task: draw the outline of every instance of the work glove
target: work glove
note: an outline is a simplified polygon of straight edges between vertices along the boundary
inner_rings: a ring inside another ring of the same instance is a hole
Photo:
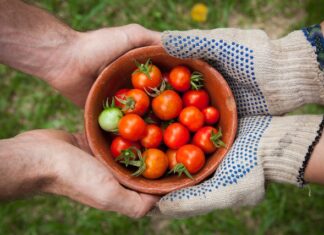
[[[198,185],[169,193],[160,200],[151,214],[161,214],[168,217],[186,217],[206,213],[215,209],[228,208],[249,205],[255,205],[263,199],[265,191],[265,183],[270,181],[284,183],[289,183],[301,187],[304,183],[304,171],[313,150],[321,135],[323,127],[323,117],[315,115],[291,116],[279,116],[307,103],[324,104],[324,78],[322,69],[323,63],[318,55],[322,54],[320,44],[324,42],[320,27],[316,26],[293,32],[278,40],[271,40],[264,31],[258,30],[223,29],[179,31],[168,31],[163,33],[162,42],[165,49],[170,55],[181,58],[195,58],[204,60],[215,67],[225,78],[232,90],[237,104],[239,119],[237,138],[227,155],[211,178]]]

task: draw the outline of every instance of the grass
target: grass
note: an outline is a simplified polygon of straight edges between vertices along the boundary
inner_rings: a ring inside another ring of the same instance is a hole
[[[216,211],[205,215],[187,219],[177,220],[159,220],[148,218],[133,220],[115,213],[103,212],[81,205],[64,198],[44,195],[26,199],[8,202],[2,202],[0,206],[0,234],[11,235],[15,234],[34,235],[58,234],[62,235],[77,234],[160,234],[166,235],[177,234],[191,235],[228,234],[322,234],[324,230],[324,201],[324,188],[312,185],[308,188],[300,189],[287,185],[270,184],[267,189],[266,198],[261,204],[253,208],[245,208]],[[158,1],[146,0],[95,0],[91,1],[81,0],[62,1],[58,0],[43,0],[36,3],[40,6],[55,14],[76,29],[84,31],[101,27],[122,25],[135,22],[152,29],[159,30],[202,28],[227,27],[233,19],[239,18],[234,25],[248,28],[257,27],[254,22],[262,22],[265,27],[271,23],[273,18],[286,19],[292,19],[293,24],[283,25],[285,33],[293,29],[297,29],[305,25],[321,22],[324,5],[323,1],[311,0],[307,1],[251,0],[242,1],[228,0],[200,1],[207,4],[210,12],[207,22],[199,24],[191,21],[190,16],[190,9],[196,1],[190,0],[181,2],[173,0]],[[45,84],[37,79],[13,70],[4,66],[0,66],[0,124],[1,128],[0,137],[7,138],[24,131],[39,128],[56,128],[71,131],[81,131],[83,123],[82,117],[84,113]],[[296,110],[293,114],[318,113],[323,113],[324,108],[317,105],[309,105]]]

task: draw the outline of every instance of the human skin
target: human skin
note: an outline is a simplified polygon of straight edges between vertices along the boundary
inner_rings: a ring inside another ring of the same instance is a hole
[[[77,105],[83,107],[90,88],[97,76],[104,67],[129,50],[137,47],[158,44],[160,43],[160,34],[146,29],[139,25],[133,24],[120,27],[106,28],[85,32],[77,32],[45,11],[17,0],[0,0],[0,62],[13,68],[38,77],[43,80]],[[154,196],[135,192],[122,187],[104,165],[93,157],[83,134],[71,134],[63,131],[49,130],[35,130],[26,132],[12,138],[0,140],[0,199],[5,200],[22,197],[39,193],[50,193],[65,196],[89,206],[103,210],[119,212],[128,216],[137,218],[143,216],[154,205],[158,198]]]

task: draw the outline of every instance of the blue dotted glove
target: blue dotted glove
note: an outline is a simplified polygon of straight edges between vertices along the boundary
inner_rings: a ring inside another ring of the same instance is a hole
[[[237,138],[231,149],[217,170],[212,178],[199,185],[173,192],[163,197],[158,204],[159,213],[169,216],[190,216],[207,212],[214,209],[233,207],[245,205],[256,205],[264,196],[264,184],[266,180],[291,183],[297,185],[303,185],[303,172],[311,153],[310,149],[316,142],[317,136],[321,134],[321,116],[299,116],[277,117],[271,116],[284,113],[308,102],[323,103],[323,75],[319,68],[315,52],[302,31],[296,31],[281,39],[271,41],[263,31],[255,30],[217,29],[206,31],[194,30],[182,32],[175,31],[164,33],[162,38],[163,44],[168,53],[174,56],[184,58],[200,58],[210,63],[224,76],[232,90],[236,100],[239,116],[239,125]]]

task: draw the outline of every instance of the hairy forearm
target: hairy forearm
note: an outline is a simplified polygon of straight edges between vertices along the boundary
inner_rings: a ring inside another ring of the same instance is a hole
[[[61,56],[62,52],[69,53],[66,49],[77,33],[67,26],[45,11],[17,0],[0,0],[0,62],[27,73],[38,76],[44,79],[52,79],[51,74],[53,67],[59,64],[65,64],[70,62],[60,58],[68,58],[65,56]]]
[[[31,157],[30,154],[31,150],[26,146],[31,146],[25,141],[19,141],[16,136],[15,138],[0,140],[0,200],[22,197],[33,194],[42,190],[43,188],[48,186],[55,178],[49,174],[49,172],[44,163],[46,156],[38,157],[40,158]]]

